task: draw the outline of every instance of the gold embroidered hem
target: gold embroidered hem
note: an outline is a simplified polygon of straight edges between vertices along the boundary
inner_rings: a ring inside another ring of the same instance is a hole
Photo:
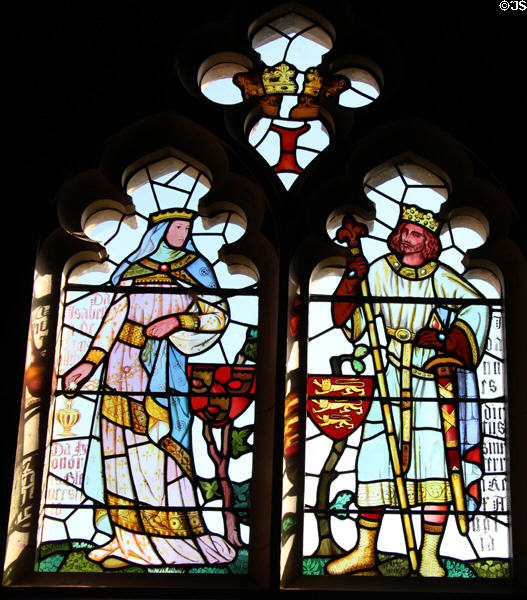
[[[189,453],[179,444],[171,438],[166,437],[161,442],[161,446],[178,464],[184,471],[187,476],[193,481],[195,480],[194,467],[193,469],[192,459]]]
[[[188,265],[196,259],[196,255],[188,253],[183,256],[173,261],[167,265],[167,263],[163,263],[146,258],[142,259],[140,263],[148,268],[152,269],[156,271],[163,270],[168,267],[173,271],[180,269]]]
[[[135,283],[144,284],[144,283],[167,284],[173,283],[173,282],[170,276],[162,273],[155,273],[157,274],[148,275],[143,277],[139,277],[135,279]]]
[[[423,525],[423,531],[427,532],[428,533],[432,533],[439,534],[443,532],[444,528],[444,524],[435,524],[424,522]]]
[[[145,396],[145,409],[151,421],[154,420],[157,422],[160,421],[165,423],[169,423],[169,413],[167,408],[162,406],[155,401],[151,396]],[[150,422],[150,428],[154,425]]]
[[[148,418],[144,408],[142,404],[133,400],[130,400],[130,405],[132,421],[132,427],[133,431],[137,433],[144,434],[147,432],[147,424]]]
[[[406,487],[409,505],[414,506],[419,504],[440,503],[446,503],[451,501],[452,497],[450,485],[447,480],[435,480],[413,481],[406,481]],[[363,507],[374,506],[390,506],[395,507],[399,505],[397,491],[394,481],[383,480],[369,483],[359,483],[357,497],[357,506]]]
[[[150,395],[145,398],[145,407],[140,403],[117,394],[105,393],[102,402],[101,415],[113,423],[129,428],[135,433],[144,434],[159,421],[169,423],[169,414],[167,409],[159,405]],[[162,449],[172,457],[193,481],[195,477],[192,460],[188,452],[174,440],[167,437],[162,440],[161,445]]]
[[[380,521],[373,521],[363,517],[362,517],[358,519],[358,523],[360,527],[362,527],[370,529],[378,529],[380,524]]]
[[[204,535],[206,531],[201,515],[198,510],[145,509],[134,506],[132,501],[109,494],[107,495],[108,504],[112,506],[108,511],[112,523],[124,529],[138,533],[146,533],[163,537],[190,537],[196,535]]]
[[[111,493],[107,493],[107,501],[109,505],[119,507],[124,506],[127,508],[109,508],[108,513],[112,522],[127,530],[136,532],[143,533],[143,526],[142,526],[138,511],[133,508],[133,502],[129,500],[115,496]]]
[[[108,390],[103,397],[101,411],[101,415],[113,423],[121,426],[130,428],[134,433],[143,434],[147,433],[147,421],[148,417],[142,404],[119,394],[115,394]]]
[[[115,424],[126,427],[131,427],[130,411],[127,398],[118,394],[105,393],[103,397],[101,411],[102,416]]]
[[[193,535],[202,535],[206,533],[205,527],[199,512],[195,510],[155,510],[149,509],[147,510],[140,510],[142,521],[144,526],[145,532],[154,535],[166,537],[189,537]]]
[[[185,330],[195,331],[199,330],[200,325],[200,321],[199,317],[195,315],[185,314],[179,314],[178,317],[181,324],[181,327]]]

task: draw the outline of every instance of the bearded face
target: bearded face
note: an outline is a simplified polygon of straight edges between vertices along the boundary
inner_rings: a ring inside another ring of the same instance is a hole
[[[400,241],[401,250],[406,254],[421,253],[425,246],[425,228],[411,224],[405,224],[401,230],[401,243]]]
[[[388,246],[392,251],[401,256],[406,257],[422,255],[422,260],[430,260],[437,259],[441,251],[441,245],[437,237],[424,227],[416,224],[403,222],[392,233],[388,239]]]

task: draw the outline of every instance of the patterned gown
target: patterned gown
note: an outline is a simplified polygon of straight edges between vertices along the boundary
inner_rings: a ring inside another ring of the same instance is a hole
[[[155,252],[128,267],[120,277],[119,286],[134,288],[130,293],[116,294],[87,353],[87,361],[103,364],[99,405],[100,414],[90,449],[90,462],[100,466],[87,470],[84,485],[86,495],[107,506],[96,511],[96,527],[112,536],[110,542],[90,552],[89,557],[97,562],[112,557],[143,565],[223,563],[233,560],[236,551],[221,536],[210,534],[205,526],[196,497],[196,481],[191,450],[191,419],[186,368],[188,356],[213,343],[220,336],[228,322],[228,306],[218,296],[197,294],[194,288],[215,288],[217,284],[212,268],[208,262],[194,251],[173,248],[162,242]],[[157,339],[146,335],[147,326],[159,319],[173,315],[179,318],[182,327],[167,338]]]

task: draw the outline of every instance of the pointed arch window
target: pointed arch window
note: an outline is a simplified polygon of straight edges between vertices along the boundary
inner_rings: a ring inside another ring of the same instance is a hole
[[[340,25],[341,5],[320,6],[320,14],[296,2],[286,2],[257,17],[251,3],[238,3],[236,18],[196,31],[182,43],[176,69],[183,85],[199,102],[191,112],[220,105],[226,129],[238,147],[171,113],[155,114],[113,136],[98,168],[68,183],[57,204],[61,229],[47,239],[37,262],[5,575],[7,585],[212,589],[282,589],[454,590],[460,579],[468,579],[471,591],[518,581],[522,557],[518,528],[512,529],[511,500],[518,478],[510,478],[509,450],[521,466],[525,450],[519,443],[525,311],[514,284],[524,285],[525,260],[508,236],[509,206],[504,196],[471,172],[475,162],[454,140],[418,121],[393,122],[377,131],[376,108],[385,88],[393,96],[398,67],[391,42],[347,20]],[[276,475],[283,457],[282,489]],[[515,444],[509,445],[509,430],[516,428]],[[283,432],[284,450],[274,439]],[[354,116],[365,117],[353,131]]]
[[[298,331],[302,318],[302,292],[299,288],[290,318],[289,374],[285,412],[285,459],[283,511],[282,573],[286,582],[296,558],[304,586],[310,587],[309,578],[360,575],[399,577],[506,578],[511,576],[510,486],[507,447],[506,365],[503,342],[505,321],[501,270],[488,260],[466,260],[466,251],[485,245],[490,228],[481,211],[465,205],[448,211],[449,181],[416,163],[401,159],[373,170],[365,177],[364,192],[374,207],[368,213],[349,206],[335,209],[327,218],[327,234],[335,245],[347,249],[344,256],[323,259],[313,269],[309,284],[305,343]],[[302,467],[302,482],[293,466],[298,453]],[[305,381],[298,380],[305,359]]]
[[[257,386],[261,272],[262,248],[255,262],[243,256],[246,228],[253,228],[253,241],[257,241],[254,216],[258,194],[251,194],[252,207],[241,208],[245,191],[241,190],[235,203],[230,199],[204,201],[214,188],[214,173],[200,162],[172,149],[132,162],[125,175],[126,196],[102,199],[108,188],[83,199],[85,207],[77,218],[82,230],[69,239],[63,269],[60,255],[40,262],[36,269],[52,269],[36,279],[35,304],[45,298],[47,316],[53,313],[52,281],[59,282],[56,343],[53,349],[51,331],[38,338],[43,307],[35,308],[28,348],[28,364],[52,364],[52,391],[48,415],[39,400],[44,386],[26,383],[24,406],[33,415],[22,425],[23,453],[19,459],[32,474],[32,498],[39,498],[38,514],[27,510],[27,519],[37,520],[32,529],[13,530],[8,541],[5,579],[10,582],[28,569],[27,554],[36,549],[33,580],[43,582],[53,574],[53,585],[72,585],[81,574],[113,586],[122,585],[122,576],[135,578],[136,585],[153,585],[141,575],[157,576],[160,587],[167,576],[183,576],[182,587],[193,586],[192,575],[208,575],[219,588],[232,585],[232,578],[266,578],[258,552],[248,552],[260,535],[250,530],[259,477],[254,474],[255,448],[266,438],[254,433],[262,420],[255,417]],[[40,418],[47,426],[45,445],[27,452],[29,441],[37,439]],[[21,517],[25,507],[14,504],[13,524]],[[78,202],[80,187],[72,186]],[[229,249],[237,247],[236,256],[230,257]]]
[[[172,157],[141,169],[127,184],[136,211],[126,216],[110,209],[97,210],[85,218],[85,233],[105,246],[107,257],[102,263],[80,262],[65,275],[56,369],[58,383],[49,420],[49,442],[44,475],[36,570],[42,572],[124,569],[147,572],[152,569],[238,572],[247,567],[246,547],[249,537],[247,521],[253,427],[258,301],[256,280],[244,274],[230,274],[217,255],[220,247],[244,235],[243,222],[228,211],[208,221],[197,214],[199,198],[211,188],[207,176],[189,164]]]

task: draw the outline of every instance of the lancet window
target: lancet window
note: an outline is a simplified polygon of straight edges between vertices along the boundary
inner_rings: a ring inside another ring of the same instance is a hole
[[[373,588],[388,577],[423,590],[425,581],[511,579],[513,575],[509,433],[509,370],[505,344],[506,294],[514,251],[495,250],[507,235],[490,221],[497,210],[472,197],[465,205],[445,169],[417,156],[420,144],[433,155],[425,124],[412,122],[370,136],[364,123],[361,139],[350,136],[352,119],[340,118],[375,102],[384,90],[381,69],[368,58],[329,55],[336,43],[336,27],[310,9],[291,1],[252,22],[227,52],[214,40],[214,53],[180,58],[183,83],[196,96],[224,106],[228,131],[245,144],[236,160],[240,174],[226,173],[227,151],[208,147],[213,135],[183,119],[150,129],[135,125],[119,140],[131,157],[146,139],[148,159],[122,160],[121,190],[85,203],[77,228],[61,213],[63,229],[74,249],[60,265],[60,284],[53,269],[37,269],[28,345],[20,440],[4,581],[26,581],[28,557],[30,576],[55,585],[105,585],[234,588],[275,585],[279,568],[281,588],[357,589],[356,575],[372,576]],[[272,545],[271,494],[281,495],[281,548]],[[328,166],[322,153],[340,136],[348,148]],[[282,488],[272,488],[283,449],[272,437],[284,433]],[[200,148],[223,174],[218,178],[188,148]],[[49,407],[40,369],[52,362]],[[381,139],[404,153],[374,169],[388,154]],[[440,163],[455,145],[450,139],[436,154]],[[160,129],[169,141],[152,148]],[[473,174],[463,174],[466,193]],[[174,150],[175,137],[188,149]],[[275,420],[275,403],[285,419]]]
[[[122,207],[107,201],[88,206],[83,215],[84,235],[104,247],[105,260],[78,260],[63,275],[60,320],[57,337],[54,390],[50,406],[38,529],[35,571],[39,573],[188,573],[247,574],[250,531],[250,505],[259,300],[257,272],[231,272],[218,254],[221,247],[237,241],[245,232],[245,220],[231,210],[224,210],[209,218],[198,215],[199,199],[210,190],[211,182],[206,173],[185,160],[170,156],[140,169],[128,179],[127,189],[134,207],[124,213]]]
[[[286,408],[286,454],[304,444],[302,551],[303,575],[356,575],[485,578],[510,576],[510,539],[509,484],[506,445],[505,360],[503,344],[503,308],[501,275],[495,264],[464,264],[465,251],[485,244],[489,224],[478,210],[460,207],[450,213],[443,208],[448,199],[448,183],[417,164],[402,162],[372,171],[365,179],[365,194],[375,207],[373,219],[336,209],[328,218],[326,231],[335,244],[347,248],[345,263],[327,258],[314,269],[309,286],[305,434],[301,443],[288,413],[299,415],[293,408],[301,405],[292,380]],[[284,506],[291,506],[295,487],[285,471]],[[291,369],[299,365],[294,341],[290,353]],[[291,547],[290,535],[284,534],[284,560]],[[285,509],[283,517],[286,525],[295,512]]]

